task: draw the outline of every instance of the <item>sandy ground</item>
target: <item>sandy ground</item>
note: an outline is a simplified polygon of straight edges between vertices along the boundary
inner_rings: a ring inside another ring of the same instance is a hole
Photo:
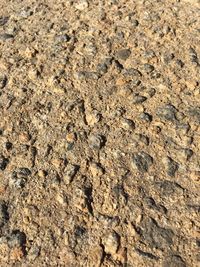
[[[195,267],[200,266],[200,185],[200,3],[196,0],[76,0],[0,0],[0,266],[40,267],[44,266],[89,267]]]

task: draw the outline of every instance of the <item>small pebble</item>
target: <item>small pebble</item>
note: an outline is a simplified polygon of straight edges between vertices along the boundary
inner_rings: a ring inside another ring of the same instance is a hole
[[[6,142],[5,146],[8,151],[12,149],[13,145],[11,142]]]
[[[136,69],[132,68],[128,69],[124,69],[122,72],[122,74],[126,76],[137,77],[141,77],[142,75],[140,71]]]
[[[145,73],[149,74],[154,70],[154,66],[153,66],[149,64],[144,64],[144,69]]]
[[[107,235],[102,241],[103,241],[104,249],[105,247],[105,252],[112,255],[116,255],[115,254],[117,251],[119,247],[120,243],[120,238],[118,234],[115,232],[113,231]]]
[[[176,115],[177,111],[175,107],[173,105],[169,104],[166,104],[168,105],[158,108],[157,113],[158,116],[162,119],[169,120],[167,121],[172,121],[172,122],[176,120]]]
[[[133,121],[129,119],[124,118],[121,122],[122,128],[127,130],[131,130],[135,129],[135,125]]]
[[[35,245],[35,247],[33,244],[28,252],[28,255],[27,256],[28,260],[33,261],[37,258],[40,254],[41,249],[40,246]]]
[[[148,50],[144,52],[144,57],[148,58],[146,59],[151,59],[155,57],[156,55],[154,51],[152,50]]]
[[[70,41],[70,37],[66,34],[64,34],[56,36],[56,41],[61,42],[69,42]]]
[[[20,133],[19,137],[19,141],[22,143],[27,143],[31,138],[32,137],[28,134],[30,133],[25,132],[21,132],[23,133]]]
[[[131,54],[131,53],[130,49],[120,49],[122,50],[118,50],[116,54],[116,57],[119,59],[123,60],[127,60]]]
[[[18,188],[23,188],[25,185],[29,176],[31,175],[31,171],[27,168],[18,168],[17,170],[12,173],[12,176],[10,181],[11,185],[13,185]]]
[[[88,2],[85,0],[79,0],[81,1],[77,1],[79,2],[75,4],[75,8],[78,10],[82,11],[88,8],[89,6]]]
[[[86,120],[88,124],[88,125],[93,126],[101,120],[101,114],[96,110],[91,111],[93,112],[87,113],[86,114]]]
[[[107,73],[109,67],[111,66],[112,62],[113,59],[109,57],[107,58],[105,58],[105,60],[97,65],[97,72],[98,72],[102,75],[106,73]]]
[[[169,64],[174,58],[175,57],[173,53],[165,53],[162,58],[162,59],[165,64]]]
[[[105,145],[105,141],[106,141],[104,136],[97,134],[98,135],[93,135],[89,136],[88,143],[89,141],[89,145],[91,148],[99,150],[100,149]]]
[[[185,64],[183,63],[184,62],[179,59],[178,60],[177,58],[176,63],[180,68],[183,68]]]
[[[1,201],[0,202],[0,228],[4,226],[5,224],[9,219],[8,208],[5,202]]]
[[[156,89],[155,88],[151,88],[147,90],[147,93],[149,97],[153,97],[156,93]]]
[[[4,171],[6,168],[8,164],[9,160],[6,158],[1,154],[0,157],[0,170]]]
[[[4,41],[12,39],[14,39],[14,35],[6,33],[2,34],[0,34],[0,41]]]
[[[167,173],[169,176],[174,177],[176,172],[177,172],[178,168],[179,168],[179,164],[172,159],[173,158],[167,157],[163,159],[163,163],[165,164]]]
[[[135,170],[136,169],[141,172],[148,172],[149,167],[153,164],[153,159],[150,155],[145,152],[141,151],[143,152],[135,153],[133,155],[132,162],[132,166]]]
[[[149,114],[144,112],[140,114],[140,119],[141,119],[147,122],[151,122],[152,120],[152,116]]]
[[[9,18],[10,17],[0,17],[0,26],[3,26],[8,22]]]
[[[92,174],[93,177],[95,177],[103,175],[104,171],[100,164],[93,162],[90,164],[90,170]]]
[[[72,143],[76,141],[77,139],[77,138],[76,134],[72,132],[73,133],[67,133],[66,138],[67,142]]]
[[[78,165],[68,164],[64,171],[63,178],[63,180],[67,185],[70,184],[75,176],[79,169],[79,166]]]
[[[147,97],[138,95],[133,95],[132,98],[132,103],[135,104],[140,104],[146,101],[147,99]]]
[[[138,20],[133,20],[132,22],[132,26],[135,27],[137,27],[139,24]]]
[[[0,75],[0,89],[2,89],[6,86],[7,82],[7,77],[4,75]]]
[[[25,233],[18,230],[14,230],[9,236],[8,241],[9,247],[13,248],[16,247],[23,247],[26,243],[26,237]]]
[[[98,80],[100,78],[100,74],[96,72],[89,72],[85,71],[81,71],[76,74],[76,78],[81,79],[85,79]]]
[[[172,256],[168,256],[164,258],[162,265],[164,267],[187,267],[186,263],[183,260],[179,255],[170,255]]]
[[[38,172],[38,176],[41,178],[43,178],[47,176],[47,172],[43,170],[39,170]]]
[[[101,74],[105,74],[108,70],[108,68],[106,64],[104,63],[99,63],[97,66],[97,72],[99,72]]]
[[[191,63],[195,65],[196,66],[200,65],[199,64],[198,56],[197,53],[194,48],[190,47],[189,51],[189,55]]]
[[[200,107],[191,107],[188,112],[188,113],[191,118],[192,119],[198,123],[200,124]]]

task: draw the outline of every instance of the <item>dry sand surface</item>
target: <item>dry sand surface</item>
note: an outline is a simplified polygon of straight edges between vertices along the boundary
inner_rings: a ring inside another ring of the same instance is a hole
[[[200,267],[200,129],[200,1],[194,0],[0,0],[0,267],[40,267],[44,266],[89,267]]]

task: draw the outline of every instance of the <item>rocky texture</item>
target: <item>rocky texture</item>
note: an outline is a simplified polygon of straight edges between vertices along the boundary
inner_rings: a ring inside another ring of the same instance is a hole
[[[0,266],[86,266],[189,267],[198,267],[200,258],[199,250],[200,244],[199,228],[200,130],[200,4],[198,0],[143,0],[139,1],[123,0],[51,0],[39,1],[1,0],[0,31],[0,232]]]

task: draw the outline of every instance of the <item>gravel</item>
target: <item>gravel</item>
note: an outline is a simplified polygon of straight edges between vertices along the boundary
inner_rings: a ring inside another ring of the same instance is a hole
[[[42,1],[32,0],[21,1],[17,0],[8,1],[2,0],[0,22],[0,194],[0,266],[142,266],[199,266],[199,242],[198,238],[199,204],[199,175],[200,171],[199,138],[200,107],[199,102],[200,87],[199,74],[199,27],[200,17],[198,0],[164,1],[157,0],[151,1],[109,0],[105,1],[73,0]]]

